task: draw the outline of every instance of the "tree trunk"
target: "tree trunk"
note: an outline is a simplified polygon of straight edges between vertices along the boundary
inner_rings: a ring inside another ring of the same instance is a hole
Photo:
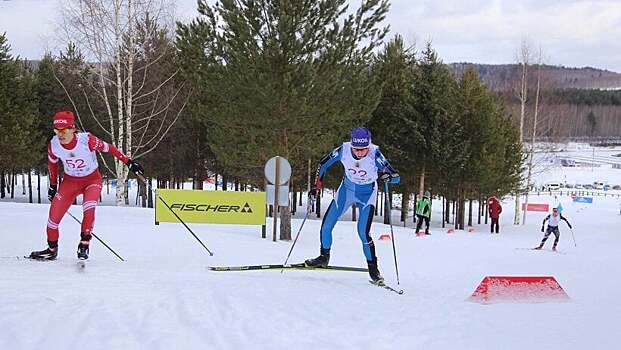
[[[383,222],[384,224],[388,224],[388,218],[387,214],[388,208],[388,196],[386,192],[382,192],[382,212]]]
[[[424,193],[425,187],[424,182],[425,184],[425,172],[426,168],[424,164],[423,166],[419,180],[419,195],[422,197]]]
[[[222,175],[222,189],[223,191],[227,191],[228,189],[228,177],[224,175]]]
[[[154,207],[153,198],[152,183],[152,179],[150,178],[148,178],[147,183],[147,204],[148,208],[152,208]]]
[[[519,218],[520,210],[520,195],[519,190],[516,190],[515,195],[515,200],[514,219],[514,225],[519,225],[520,223],[520,216]]]
[[[28,189],[29,199],[29,203],[33,203],[33,199],[32,182],[31,171],[28,171]]]
[[[481,223],[482,209],[483,207],[482,196],[483,195],[479,194],[478,207],[478,219],[477,223],[480,225]]]
[[[409,207],[409,194],[407,193],[403,193],[402,196],[401,218],[401,222],[403,222],[405,223],[407,219]]]
[[[453,200],[453,209],[452,207],[453,212],[452,217],[453,215],[453,221],[454,229],[458,229],[459,228],[458,224],[458,220],[457,216],[459,197],[459,193],[457,196],[457,199]]]
[[[446,199],[444,195],[442,198],[442,221],[442,228],[445,228],[446,208]]]
[[[469,201],[469,211],[468,222],[468,226],[472,227],[472,215],[473,205],[473,201],[471,198]]]
[[[392,194],[390,190],[389,188],[389,190],[386,194],[384,214],[384,224],[390,224],[392,204]]]
[[[204,173],[202,165],[198,165],[194,167],[194,171],[193,188],[197,190],[203,190],[203,183]]]
[[[22,195],[25,196],[26,194],[26,187],[25,180],[25,176],[22,172],[21,176],[22,180]],[[28,174],[30,174],[30,171],[28,171]]]
[[[356,207],[357,209],[356,203],[354,203],[351,208],[352,212],[352,221],[356,222]]]
[[[414,209],[413,214],[413,221],[415,224],[417,219],[416,214],[416,210],[418,194],[416,193],[414,193],[413,196],[413,205]]]
[[[321,201],[323,190],[322,188],[321,193],[321,194],[318,193],[316,200],[316,209],[315,207],[316,212],[316,216],[317,218],[321,218]]]
[[[280,207],[280,240],[291,240],[291,213],[288,205]]]
[[[291,200],[291,212],[294,216],[297,210],[297,191],[293,190],[290,192],[292,197]]]
[[[141,207],[145,208],[146,206],[147,208],[147,199],[149,191],[147,184],[142,182],[143,181],[138,181],[139,186],[141,194]],[[151,180],[146,180],[149,181]]]
[[[128,171],[121,161],[115,158],[116,168],[117,183],[116,190],[116,204],[119,206],[124,206],[126,202],[126,199],[128,195],[128,190],[126,184],[127,179],[128,175]]]
[[[41,204],[41,177],[40,172],[37,172],[37,203],[40,204]]]
[[[535,100],[534,113],[533,123],[532,128],[531,140],[528,165],[527,167],[528,169],[526,185],[525,202],[524,200],[525,210],[528,206],[529,194],[531,182],[533,163],[533,158],[537,126],[539,104],[540,84],[541,64],[539,64],[537,76],[537,84]],[[522,225],[525,225],[528,210],[523,211]]]
[[[11,190],[10,189],[11,195],[11,199],[14,199],[15,185],[16,177],[13,169],[10,174],[10,178]]]
[[[5,193],[5,185],[6,187],[5,178],[5,174],[4,172],[0,172],[0,198],[5,198],[6,194]]]

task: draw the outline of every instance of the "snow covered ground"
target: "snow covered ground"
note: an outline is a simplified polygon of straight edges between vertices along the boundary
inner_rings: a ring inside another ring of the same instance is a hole
[[[56,262],[39,262],[16,259],[32,251],[44,248],[48,204],[26,204],[19,187],[18,198],[0,200],[0,349],[257,349],[618,349],[618,321],[621,310],[620,198],[594,197],[593,204],[573,203],[568,195],[559,197],[565,215],[573,225],[577,247],[566,224],[561,224],[560,254],[520,249],[537,246],[542,237],[540,229],[545,213],[528,213],[527,224],[513,227],[513,198],[504,198],[500,235],[490,235],[486,225],[475,225],[472,233],[461,231],[448,235],[440,222],[441,206],[434,203],[431,236],[415,237],[411,221],[404,228],[395,209],[393,218],[402,296],[370,285],[365,272],[287,271],[211,272],[207,266],[283,263],[292,243],[260,239],[260,227],[231,225],[189,225],[215,254],[211,258],[181,225],[165,223],[155,227],[152,209],[112,206],[114,191],[104,195],[104,205],[98,207],[95,233],[127,260],[123,263],[94,239],[86,269],[77,269],[75,252],[79,237],[79,224],[67,215],[61,224],[60,257]],[[570,302],[512,303],[478,304],[467,300],[485,275],[554,276],[570,297]],[[331,264],[365,267],[365,261],[350,213],[335,228]],[[377,239],[391,230],[377,218],[370,231],[376,242],[380,268],[387,282],[397,288],[391,241]],[[313,217],[305,225],[290,262],[299,262],[318,254],[320,220]],[[588,177],[589,169],[562,168],[561,176],[573,171],[580,177]],[[530,196],[530,203],[555,203],[552,196]],[[294,233],[300,228],[303,213],[298,213],[292,224]],[[613,181],[621,182],[619,169],[609,169]],[[70,211],[81,219],[81,207],[73,206]],[[267,231],[271,237],[271,220],[267,220]]]
[[[292,242],[262,240],[257,226],[190,225],[215,254],[211,258],[180,225],[172,224],[153,225],[153,212],[149,209],[102,206],[97,209],[96,233],[128,261],[122,262],[94,240],[89,261],[83,272],[74,265],[80,226],[68,216],[61,223],[60,258],[54,262],[23,261],[14,258],[44,247],[44,231],[48,205],[0,202],[0,349],[172,349],[440,349],[618,349],[618,318],[621,313],[621,268],[619,199],[597,198],[593,205],[571,203],[569,197],[563,197],[564,213],[573,225],[578,247],[574,247],[569,230],[563,225],[559,247],[563,254],[515,249],[535,246],[541,239],[540,227],[544,214],[530,213],[526,226],[512,226],[511,201],[505,201],[500,235],[489,235],[485,225],[476,225],[474,233],[445,234],[435,213],[431,237],[414,237],[412,228],[394,227],[401,285],[406,294],[400,296],[370,285],[366,273],[303,271],[209,272],[205,266],[282,263]],[[486,275],[554,275],[572,299],[566,303],[503,303],[483,305],[466,300]],[[364,267],[364,259],[353,221],[341,221],[335,229],[332,264]],[[295,262],[317,255],[320,220],[314,219],[306,223],[291,260]],[[390,241],[376,240],[379,235],[390,231],[388,226],[376,222],[372,227],[382,271],[388,283],[397,285]],[[71,207],[71,211],[81,218],[80,207]],[[293,227],[296,232],[302,220],[294,219]],[[546,201],[548,197],[532,199]]]

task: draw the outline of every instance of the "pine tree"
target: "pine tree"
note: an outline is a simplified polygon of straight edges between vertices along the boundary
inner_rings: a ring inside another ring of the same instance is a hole
[[[431,173],[433,178],[438,179],[440,174],[450,172],[451,168],[450,161],[456,161],[448,155],[453,154],[457,157],[457,153],[452,151],[460,141],[455,139],[455,135],[459,135],[459,126],[456,109],[457,109],[456,96],[457,84],[448,67],[442,63],[430,42],[428,42],[418,62],[412,91],[411,104],[414,110],[414,118],[416,125],[413,134],[412,157],[418,159],[419,168],[418,173],[420,177],[419,186],[419,195],[429,186],[425,186],[425,176]]]
[[[388,1],[366,0],[356,12],[343,18],[346,7],[344,0],[303,1],[260,0],[249,2],[220,1],[214,6],[207,5],[206,1],[199,1],[198,11],[203,15],[188,25],[179,24],[177,44],[186,60],[183,66],[191,78],[202,103],[201,114],[212,127],[208,131],[208,141],[220,164],[231,174],[252,179],[258,185],[262,185],[262,171],[265,161],[275,155],[282,155],[291,162],[295,172],[306,172],[308,158],[318,159],[346,136],[349,129],[366,121],[379,101],[380,85],[370,68],[374,50],[381,42],[387,31],[377,27],[388,11]],[[290,239],[290,226],[286,224],[280,238]],[[289,222],[288,209],[283,209],[283,220]]]

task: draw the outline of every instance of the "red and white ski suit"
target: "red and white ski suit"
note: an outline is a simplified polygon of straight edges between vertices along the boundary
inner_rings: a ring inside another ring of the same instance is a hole
[[[92,232],[95,218],[95,211],[102,187],[102,179],[99,171],[96,152],[110,153],[125,164],[129,158],[121,152],[114,146],[103,141],[88,132],[74,134],[71,142],[64,145],[60,143],[58,136],[54,136],[48,144],[48,167],[50,175],[50,186],[58,185],[58,164],[60,159],[63,164],[64,175],[56,194],[51,203],[47,225],[47,241],[57,241],[59,237],[59,224],[67,211],[78,195],[83,195],[83,216],[81,232],[88,235]]]

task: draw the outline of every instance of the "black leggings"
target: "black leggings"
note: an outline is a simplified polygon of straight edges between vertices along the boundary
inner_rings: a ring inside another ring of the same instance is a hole
[[[491,223],[490,232],[493,233],[494,233],[494,227],[496,233],[499,233],[499,218],[491,218]]]
[[[418,232],[421,229],[423,222],[424,221],[426,225],[425,233],[427,234],[429,233],[430,219],[427,217],[421,215],[417,215],[417,223],[416,230],[414,231]]]
[[[555,234],[555,240],[553,246],[554,249],[557,245],[559,241],[560,237],[560,232],[558,228],[558,226],[548,226],[545,233],[540,245],[542,248],[551,233]]]

